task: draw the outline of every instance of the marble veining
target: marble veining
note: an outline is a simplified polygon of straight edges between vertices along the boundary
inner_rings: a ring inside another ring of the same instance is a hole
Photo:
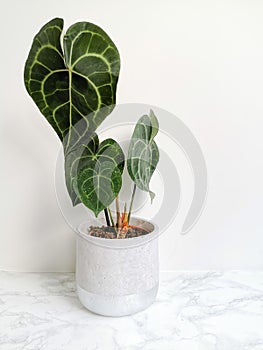
[[[230,271],[232,272],[164,272],[160,273],[160,287],[156,302],[146,310],[132,316],[117,318],[104,317],[93,314],[82,307],[76,296],[74,274],[67,273],[37,274],[0,272],[0,350],[16,349],[35,350],[41,349],[54,350],[62,349],[67,350],[135,350],[139,349],[148,350],[263,350],[263,272]]]

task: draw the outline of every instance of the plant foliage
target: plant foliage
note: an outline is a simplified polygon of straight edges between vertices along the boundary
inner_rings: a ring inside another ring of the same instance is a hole
[[[120,68],[120,58],[117,48],[109,37],[101,28],[94,24],[86,22],[80,22],[72,25],[62,37],[63,19],[55,18],[42,27],[34,38],[24,69],[24,78],[26,89],[41,112],[53,128],[62,142],[64,147],[66,184],[73,206],[82,203],[94,212],[96,216],[104,209],[107,217],[107,209],[117,196],[116,203],[118,204],[118,194],[122,185],[122,176],[125,163],[125,157],[121,148],[115,140],[109,138],[100,143],[96,130],[101,123],[112,111],[116,102],[116,91]],[[145,115],[140,118],[134,130],[129,149],[127,164],[129,174],[135,184],[132,198],[134,197],[136,186],[142,190],[149,192],[152,200],[155,194],[149,189],[150,180],[159,160],[159,152],[154,139],[158,131],[158,122],[152,110],[149,115]],[[124,213],[122,217],[127,218],[128,214]]]
[[[152,201],[155,195],[151,190],[150,192],[149,184],[154,171],[155,170],[159,160],[159,153],[158,148],[154,140],[159,128],[158,121],[152,110],[151,109],[149,116],[147,115],[142,116],[138,121],[135,127],[129,147],[127,163],[127,167],[129,175],[136,185],[141,190],[149,192]]]
[[[80,22],[73,25],[68,29],[63,39],[63,50],[61,44],[61,38],[63,27],[63,19],[55,18],[42,27],[34,39],[25,65],[24,76],[26,89],[42,113],[55,130],[60,139],[64,141],[65,152],[79,140],[79,129],[74,127],[81,121],[91,135],[110,112],[111,112],[116,101],[116,90],[120,67],[120,60],[118,50],[107,34],[100,28],[92,23]]]

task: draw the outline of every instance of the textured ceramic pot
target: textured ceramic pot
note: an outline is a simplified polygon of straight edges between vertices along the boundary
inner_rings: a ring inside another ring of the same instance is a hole
[[[87,233],[90,225],[95,224],[91,222],[81,224],[77,231],[77,252],[76,275],[76,283],[78,296],[82,304],[91,311],[106,316],[121,316],[133,314],[146,308],[155,300],[158,289],[159,281],[159,263],[158,240],[158,230],[156,225],[141,219],[133,219],[130,224],[139,226],[151,232],[150,233],[139,237],[124,239],[107,239],[88,236]]]

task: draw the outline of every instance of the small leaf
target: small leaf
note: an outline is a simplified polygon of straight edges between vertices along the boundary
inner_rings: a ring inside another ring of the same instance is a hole
[[[104,209],[108,207],[116,197],[121,189],[122,181],[122,176],[124,165],[124,155],[122,150],[118,143],[112,139],[107,139],[102,142],[97,149],[96,152],[86,157],[86,161],[77,169],[77,176],[72,179],[73,188],[76,195],[83,204],[93,211],[96,216]]]
[[[158,121],[152,110],[151,110],[149,116],[147,115],[142,116],[137,123],[134,130],[129,147],[127,165],[128,172],[131,178],[137,186],[141,190],[149,192],[151,200],[152,201],[155,195],[150,189],[149,185],[152,175],[155,170],[159,160],[159,151],[157,146],[154,140],[153,140],[157,133],[159,128]]]

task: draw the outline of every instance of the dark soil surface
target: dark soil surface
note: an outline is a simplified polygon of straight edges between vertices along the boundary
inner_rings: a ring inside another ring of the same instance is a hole
[[[107,226],[103,226],[99,227],[95,226],[90,226],[88,233],[88,235],[101,238],[112,239],[117,238],[117,233],[113,227]],[[125,237],[121,233],[119,237],[120,238],[131,238],[140,236],[148,234],[149,232],[139,227],[128,227],[127,230]]]

